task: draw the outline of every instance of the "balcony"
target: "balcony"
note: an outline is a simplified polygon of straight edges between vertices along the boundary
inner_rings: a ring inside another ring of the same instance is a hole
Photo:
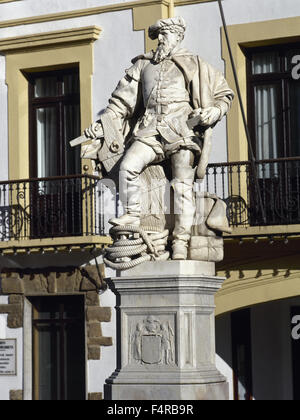
[[[249,161],[239,162],[210,164],[207,170],[206,185],[207,191],[222,198],[228,204],[228,217],[230,224],[233,228],[233,236],[241,236],[248,235],[261,236],[276,234],[287,236],[300,233],[300,157],[292,158],[257,161],[253,164]]]
[[[21,180],[0,182],[0,252],[25,252],[29,249],[50,249],[55,252],[60,246],[65,248],[102,247],[111,243],[111,239],[105,234],[104,227],[107,223],[107,209],[103,199],[103,187],[99,178],[85,174],[76,176]],[[207,170],[206,185],[207,191],[222,198],[228,204],[228,218],[233,230],[233,237],[272,235],[276,233],[282,236],[300,235],[300,158],[290,158],[273,160],[257,161],[254,166],[250,161],[210,164]]]
[[[34,249],[51,249],[57,251],[59,247],[71,249],[75,247],[79,248],[90,247],[103,247],[112,242],[104,233],[104,218],[103,203],[101,199],[101,192],[102,186],[98,177],[86,175],[79,176],[32,179],[0,182],[0,246],[1,254],[8,252],[30,252]]]

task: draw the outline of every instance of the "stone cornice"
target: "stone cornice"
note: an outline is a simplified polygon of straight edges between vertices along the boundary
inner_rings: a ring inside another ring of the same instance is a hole
[[[21,1],[19,0],[0,0],[0,4],[5,3],[17,1]]]
[[[101,32],[101,28],[94,26],[86,27],[43,33],[0,39],[0,52],[5,53],[12,52],[18,50],[23,50],[43,47],[47,47],[60,44],[65,45],[69,43],[89,42],[93,42],[97,40]]]
[[[11,20],[0,22],[0,28],[16,26],[24,25],[47,22],[61,20],[76,18],[80,17],[100,14],[110,12],[120,11],[130,9],[134,7],[141,7],[147,5],[160,4],[169,5],[171,0],[140,0],[138,1],[132,1],[124,3],[111,4],[107,5],[84,9],[73,10],[71,11],[54,13]]]
[[[215,2],[218,0],[174,0],[175,6],[184,6],[194,4],[204,3],[213,2],[213,1]]]
[[[85,9],[81,9],[64,12],[55,13],[9,20],[0,22],[0,29],[10,27],[33,24],[47,22],[61,20],[76,18],[86,16],[94,15],[111,12],[126,10],[138,7],[140,7],[161,4],[159,5],[172,6],[173,2],[175,6],[182,6],[192,4],[202,3],[206,2],[217,1],[215,0],[138,0],[136,1],[131,1],[123,3],[112,4],[90,8]]]

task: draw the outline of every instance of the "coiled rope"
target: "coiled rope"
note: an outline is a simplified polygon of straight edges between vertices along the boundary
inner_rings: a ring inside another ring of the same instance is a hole
[[[168,230],[156,233],[148,233],[140,227],[132,226],[115,226],[110,231],[111,236],[115,239],[114,244],[106,250],[106,254],[104,258],[104,262],[108,267],[119,270],[126,270],[134,267],[147,261],[156,260],[167,260],[169,257],[169,252],[164,251],[167,243],[169,232]],[[134,234],[138,234],[142,237],[138,238],[118,239],[119,236],[133,235]],[[133,257],[137,257],[125,262],[124,259],[128,259]],[[119,259],[122,261],[117,261]]]

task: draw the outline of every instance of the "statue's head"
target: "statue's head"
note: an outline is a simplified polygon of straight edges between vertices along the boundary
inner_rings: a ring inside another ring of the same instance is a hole
[[[176,18],[162,19],[158,21],[153,25],[149,27],[149,37],[154,40],[154,39],[158,39],[158,46],[154,56],[154,61],[159,62],[170,55],[181,43],[184,38],[186,27],[184,19],[180,17],[174,17]]]

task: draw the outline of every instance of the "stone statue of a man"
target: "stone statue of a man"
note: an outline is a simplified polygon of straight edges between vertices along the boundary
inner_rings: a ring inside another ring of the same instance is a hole
[[[181,211],[177,211],[173,236],[173,259],[186,259],[188,244],[195,214],[193,187],[198,165],[201,158],[205,130],[213,126],[222,119],[229,109],[233,98],[233,94],[222,74],[214,69],[200,58],[180,46],[184,37],[186,26],[182,17],[168,19],[160,20],[149,28],[149,36],[153,39],[158,38],[158,46],[155,52],[141,55],[132,60],[133,65],[129,68],[113,93],[105,113],[110,113],[113,118],[117,117],[125,124],[134,121],[130,142],[121,163],[120,169],[123,173],[128,196],[125,206],[126,214],[110,221],[113,225],[128,225],[139,226],[141,213],[139,186],[139,176],[148,165],[170,159],[175,189],[179,192]],[[99,138],[99,125],[96,121],[85,133],[86,137],[94,139]],[[187,124],[188,120],[198,122],[193,125]],[[202,139],[199,133],[199,126],[202,133]]]

